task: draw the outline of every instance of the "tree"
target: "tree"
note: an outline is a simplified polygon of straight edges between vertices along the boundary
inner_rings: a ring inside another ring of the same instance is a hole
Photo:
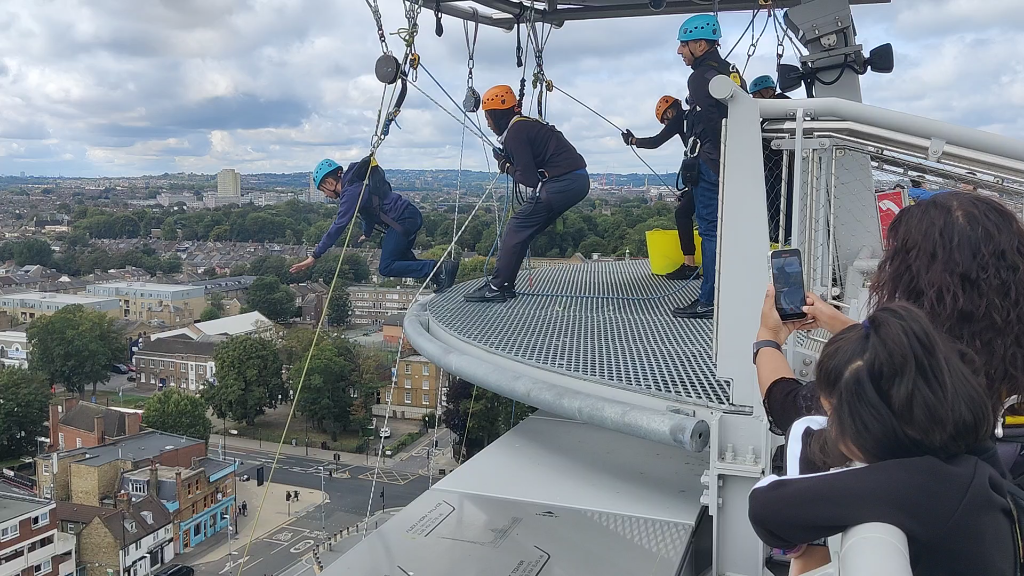
[[[13,255],[15,262],[18,266],[35,265],[49,266],[53,258],[53,252],[51,246],[46,241],[34,238],[15,242],[13,248]]]
[[[347,291],[342,287],[338,287],[330,297],[326,313],[329,324],[338,327],[346,325],[351,315],[351,307]]]
[[[443,412],[441,419],[444,424],[458,439],[456,451],[457,459],[468,458],[481,450],[534,412],[535,408],[521,404],[460,379],[454,379],[449,386],[447,396],[448,405]]]
[[[221,312],[217,310],[213,305],[208,305],[202,312],[200,316],[200,321],[205,322],[221,318]]]
[[[170,388],[153,396],[146,402],[142,422],[147,427],[166,432],[203,440],[208,442],[212,429],[212,425],[207,415],[207,406],[203,399],[176,388]]]
[[[48,408],[51,392],[45,381],[37,374],[20,368],[8,368],[0,370],[0,459],[10,459],[34,452],[36,448],[35,437],[47,435],[45,423],[48,416]]]
[[[261,276],[255,279],[249,289],[247,298],[248,306],[253,309],[258,311],[269,319],[275,322],[282,322],[295,316],[295,298],[290,289],[274,277]]]
[[[390,357],[382,351],[360,346],[355,348],[354,371],[351,379],[355,394],[350,410],[351,416],[350,422],[353,427],[360,429],[369,426],[372,420],[372,408],[376,401],[377,391],[382,387],[390,383],[390,372],[393,364]]]
[[[279,398],[285,396],[287,392],[282,376],[283,365],[275,345],[270,339],[246,335],[231,337],[215,349],[216,381],[207,385],[200,394],[220,419],[228,417],[237,422],[243,422],[250,426],[254,425],[257,417],[264,414],[267,408],[276,408]]]
[[[313,424],[315,428],[331,433],[332,439],[336,439],[338,433],[347,429],[350,425],[352,398],[349,390],[354,384],[351,379],[353,370],[354,354],[352,345],[342,338],[326,336],[320,339],[309,358],[308,363],[294,366],[290,373],[289,384],[295,395],[296,409]],[[304,373],[305,377],[300,392],[299,385]]]
[[[215,309],[219,313],[224,313],[224,302],[226,298],[222,292],[215,292],[210,295],[209,306]]]
[[[78,393],[81,399],[85,397],[85,387],[91,384],[95,396],[97,383],[107,381],[110,376],[111,365],[123,360],[127,345],[124,335],[115,328],[112,318],[105,313],[85,308],[81,305],[71,305],[63,308],[52,315],[39,317],[28,326],[27,334],[32,350],[32,369],[46,377],[49,382],[64,387],[67,391]]]

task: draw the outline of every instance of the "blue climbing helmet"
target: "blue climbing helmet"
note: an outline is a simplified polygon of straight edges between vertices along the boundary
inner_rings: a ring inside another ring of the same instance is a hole
[[[678,34],[678,41],[683,42],[697,40],[717,41],[722,38],[721,27],[716,16],[710,14],[694,15],[688,19],[680,26]]]
[[[340,167],[336,162],[330,159],[321,160],[316,167],[313,174],[315,188],[319,188],[321,182],[326,175]]]
[[[770,88],[775,89],[776,87],[776,83],[772,77],[768,75],[762,75],[754,79],[750,84],[747,91],[752,94],[764,89]]]

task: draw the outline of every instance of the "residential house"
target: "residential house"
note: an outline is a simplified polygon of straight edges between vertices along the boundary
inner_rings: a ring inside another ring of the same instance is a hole
[[[137,434],[141,431],[141,415],[136,412],[130,412],[87,402],[81,402],[76,398],[64,398],[62,404],[50,404],[50,451],[60,451],[78,448],[98,446],[109,442]]]
[[[349,286],[347,289],[352,310],[350,324],[357,325],[370,325],[377,326],[382,325],[386,317],[399,313],[406,312],[412,303],[417,290],[410,288],[386,288],[363,284]]]
[[[0,492],[0,576],[73,576],[76,568],[75,547],[75,536],[58,532],[58,522],[53,501],[15,494]]]
[[[317,325],[320,321],[324,313],[329,287],[321,282],[308,282],[289,286],[295,296],[295,305],[302,311],[298,323]]]
[[[153,466],[124,473],[120,481],[120,491],[127,493],[134,499],[156,496],[173,516],[175,550],[179,553],[184,552],[227,528],[234,514],[235,496],[235,475],[237,463],[207,457],[197,459],[189,466]]]
[[[180,336],[196,340],[211,336],[223,336],[227,337],[246,334],[253,335],[274,335],[274,323],[258,312],[247,313],[193,324],[184,328],[157,333],[152,335],[153,340]]]
[[[119,493],[114,509],[57,501],[55,510],[62,532],[76,535],[78,543],[77,553],[80,566],[80,573],[89,576],[108,576],[108,569],[118,568],[117,573],[123,576],[147,576],[172,560],[174,556],[172,515],[156,497],[150,496],[133,501],[127,493]]]
[[[441,385],[440,371],[438,367],[420,354],[411,354],[400,359],[398,363],[397,380],[394,389],[396,396],[392,397],[391,387],[386,387],[378,392],[377,404],[373,408],[373,415],[384,416],[387,412],[389,402],[391,409],[391,417],[406,419],[418,419],[429,412],[437,411],[446,404],[446,388]]]
[[[104,312],[113,317],[120,317],[120,304],[116,298],[77,295],[54,293],[26,292],[22,293],[0,295],[0,308],[22,322],[29,322],[38,317],[52,314],[66,306],[70,305],[79,304],[91,309]]]
[[[233,276],[233,277],[191,281],[190,285],[203,287],[207,296],[207,300],[210,300],[213,294],[218,294],[223,297],[222,304],[226,304],[233,300],[237,301],[244,298],[256,276]],[[231,311],[225,305],[225,315],[233,315],[238,313],[237,309]]]
[[[0,362],[5,367],[9,367],[28,368],[30,345],[28,341],[26,332],[18,330],[9,330],[7,331],[0,331]]]
[[[194,459],[206,457],[206,445],[204,441],[153,430],[146,431],[99,446],[80,448],[37,456],[35,462],[37,489],[43,497],[95,506],[107,505],[112,506],[121,472],[147,466],[152,462],[167,466],[189,466]]]
[[[194,318],[198,318],[206,304],[204,288],[195,286],[170,284],[159,284],[147,282],[112,282],[103,284],[92,284],[86,287],[86,294],[97,297],[114,298],[120,302],[121,317],[143,320],[159,319],[171,326],[178,326],[191,323]]]
[[[215,375],[214,352],[219,340],[224,340],[223,336],[207,339],[195,340],[183,335],[173,337],[144,340],[134,356],[135,365],[140,383],[157,384],[159,389],[170,386],[197,392],[202,389],[206,381],[213,381]]]

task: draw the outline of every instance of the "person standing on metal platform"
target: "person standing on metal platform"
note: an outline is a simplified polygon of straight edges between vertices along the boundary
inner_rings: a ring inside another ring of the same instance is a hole
[[[373,158],[368,157],[350,164],[347,171],[331,159],[323,159],[314,170],[314,185],[327,197],[338,201],[339,206],[336,218],[310,256],[289,268],[293,275],[310,267],[335,244],[358,212],[362,221],[361,242],[371,236],[378,225],[383,227],[379,273],[384,277],[427,278],[437,268],[431,279],[436,292],[442,292],[454,284],[459,268],[459,261],[444,261],[439,268],[435,260],[417,260],[412,250],[418,232],[422,225],[422,215],[415,205],[393,191],[382,170]]]
[[[763,140],[763,155],[769,226],[769,241],[782,245],[788,245],[791,239],[792,231],[793,195],[792,161],[786,162],[786,154],[781,150],[772,149],[770,140]],[[763,75],[754,79],[749,86],[749,94],[756,99],[791,99],[784,93],[778,92],[775,80],[771,76]],[[788,174],[786,192],[786,221],[783,239],[779,239],[782,213],[782,182],[784,173]]]
[[[625,145],[643,149],[657,149],[677,135],[685,145],[689,139],[687,113],[679,99],[666,94],[656,103],[655,114],[658,121],[664,128],[654,137],[638,138],[628,129],[621,134]],[[676,280],[690,280],[700,271],[695,262],[696,247],[693,228],[693,220],[695,209],[692,187],[684,185],[679,191],[675,216],[681,250],[685,261],[676,269],[665,275],[666,278]]]
[[[503,149],[494,149],[500,172],[512,175],[516,184],[535,189],[528,200],[510,219],[505,230],[494,275],[479,288],[465,295],[465,300],[471,302],[503,302],[516,296],[515,285],[516,278],[531,242],[568,210],[584,199],[589,194],[590,182],[585,160],[558,130],[545,122],[522,115],[515,93],[509,85],[497,85],[488,90],[482,98],[482,105],[488,125],[498,136]]]
[[[718,197],[722,121],[727,117],[728,107],[711,95],[709,88],[711,80],[719,75],[728,76],[746,91],[746,85],[738,69],[720,56],[718,48],[722,36],[720,23],[715,15],[696,15],[687,19],[679,29],[677,52],[693,71],[688,80],[689,97],[694,101],[690,114],[697,146],[697,184],[693,188],[697,222],[702,242],[702,256],[703,278],[698,298],[685,307],[678,307],[672,310],[672,316],[687,319],[712,319],[714,314],[715,270],[717,251]]]

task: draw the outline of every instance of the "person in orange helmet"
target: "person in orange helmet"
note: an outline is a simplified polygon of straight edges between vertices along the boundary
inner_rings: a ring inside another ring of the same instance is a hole
[[[472,302],[503,302],[516,297],[515,281],[531,242],[568,210],[584,199],[589,194],[590,182],[585,160],[559,131],[545,122],[522,115],[516,95],[510,86],[498,85],[487,90],[482,99],[482,106],[489,128],[497,135],[502,148],[493,150],[501,172],[511,175],[517,184],[534,189],[527,202],[516,211],[507,223],[493,276],[478,289],[465,295],[466,300]]]
[[[679,137],[685,146],[689,138],[687,131],[687,113],[679,99],[667,94],[658,100],[655,110],[656,119],[663,125],[663,129],[654,137],[638,138],[628,129],[621,134],[625,145],[645,149],[657,149],[675,136]],[[685,186],[678,194],[675,215],[681,250],[684,257],[684,263],[664,277],[676,280],[689,280],[699,272],[699,267],[695,265],[696,248],[693,230],[693,220],[695,209],[693,194],[690,186]]]

